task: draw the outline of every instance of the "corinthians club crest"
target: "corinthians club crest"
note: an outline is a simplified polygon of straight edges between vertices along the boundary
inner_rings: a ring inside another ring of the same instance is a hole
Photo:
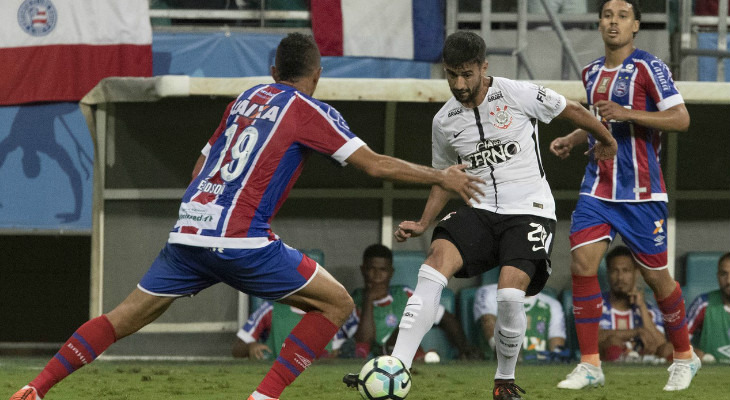
[[[57,21],[57,10],[53,3],[49,0],[25,0],[20,6],[18,10],[17,17],[18,23],[25,32],[33,36],[43,36],[47,35],[55,28]]]
[[[508,106],[504,104],[504,108],[502,110],[498,105],[496,108],[496,112],[490,112],[490,115],[494,117],[492,121],[491,121],[493,126],[499,129],[507,129],[511,125],[512,121],[512,115],[508,111]]]

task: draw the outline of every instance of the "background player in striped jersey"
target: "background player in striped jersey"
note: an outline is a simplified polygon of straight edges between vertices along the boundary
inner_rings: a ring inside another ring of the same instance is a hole
[[[730,364],[730,253],[726,253],[718,260],[717,278],[720,289],[699,295],[692,303],[688,311],[688,327],[696,353],[705,361]]]
[[[514,382],[517,357],[525,333],[526,319],[523,302],[525,294],[534,295],[544,287],[551,270],[549,259],[555,225],[555,204],[541,163],[537,120],[547,123],[557,117],[564,118],[581,128],[591,131],[600,140],[591,151],[598,159],[611,159],[616,152],[616,142],[604,126],[577,102],[567,100],[560,94],[538,85],[487,75],[486,45],[481,37],[471,32],[456,32],[446,39],[443,50],[443,64],[448,84],[453,95],[435,115],[432,126],[432,165],[436,168],[448,168],[466,161],[470,171],[487,182],[481,189],[485,193],[442,219],[435,229],[427,257],[420,269],[414,294],[410,297],[399,326],[399,334],[392,354],[409,366],[422,339],[433,324],[442,291],[452,276],[471,277],[502,264],[497,295],[498,313],[495,331],[498,363],[493,394],[494,399],[519,399],[521,389]],[[400,242],[422,234],[435,220],[450,198],[450,194],[438,187],[433,186],[420,220],[401,222],[394,236]]]
[[[599,28],[605,47],[605,55],[583,68],[582,77],[592,111],[609,129],[619,144],[619,150],[614,158],[605,161],[589,160],[571,226],[571,265],[574,311],[582,361],[557,387],[574,389],[604,384],[605,378],[600,366],[598,343],[598,323],[601,313],[601,297],[597,274],[600,261],[611,240],[619,233],[641,267],[643,278],[653,290],[663,316],[668,337],[674,347],[674,361],[670,369],[670,377],[663,390],[672,391],[686,389],[701,363],[691,350],[681,289],[667,271],[667,243],[666,238],[667,196],[659,161],[662,131],[687,131],[690,118],[668,68],[662,61],[649,53],[634,47],[634,37],[639,31],[641,13],[636,0],[603,0],[599,5]],[[587,131],[579,129],[551,142],[551,152],[562,158],[567,157],[573,147],[586,142],[592,144],[596,141]]]
[[[116,341],[137,331],[163,314],[176,298],[195,294],[221,281],[245,293],[294,306],[307,312],[286,339],[284,349],[249,400],[276,399],[313,361],[353,311],[354,304],[346,289],[312,259],[283,243],[271,230],[270,223],[300,174],[304,160],[313,150],[329,156],[343,165],[350,163],[374,177],[407,182],[434,185],[459,193],[466,201],[481,191],[477,185],[482,180],[464,173],[465,164],[441,171],[373,152],[351,132],[343,117],[332,107],[311,97],[316,89],[321,73],[319,50],[312,37],[296,33],[283,38],[277,49],[275,63],[271,70],[275,83],[254,86],[244,92],[228,106],[218,128],[203,150],[194,170],[193,179],[183,197],[177,222],[169,236],[168,242],[134,291],[112,311],[89,321],[80,327],[32,382],[12,396],[12,400],[34,400],[42,398],[52,386],[95,358]]]

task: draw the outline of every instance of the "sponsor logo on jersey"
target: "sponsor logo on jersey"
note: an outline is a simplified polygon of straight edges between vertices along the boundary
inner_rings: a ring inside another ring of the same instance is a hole
[[[397,326],[399,321],[398,318],[394,314],[390,313],[386,316],[385,320],[386,326],[391,327],[391,328]]]
[[[33,36],[46,36],[55,28],[57,21],[57,12],[56,8],[50,0],[25,0],[19,7],[17,15],[17,21],[21,28],[27,33]]]
[[[275,106],[264,104],[252,104],[249,100],[245,99],[246,100],[240,100],[235,103],[231,110],[231,114],[239,115],[251,119],[263,119],[275,122],[278,116],[280,110],[280,106]]]
[[[501,109],[498,105],[496,108],[496,112],[493,111],[489,114],[495,118],[492,120],[492,124],[495,128],[502,129],[507,129],[511,125],[512,121],[512,115],[508,110],[508,106],[504,104],[504,109]]]
[[[503,99],[503,93],[500,91],[497,92],[489,95],[488,94],[487,101],[490,102],[495,101],[499,99]]]
[[[463,132],[464,132],[465,129],[462,129],[462,130],[458,132],[453,134],[453,137],[456,138]]]
[[[204,204],[193,202],[180,204],[178,220],[175,226],[175,228],[182,226],[189,226],[201,229],[214,229],[217,227],[223,208],[222,206],[211,203]]]
[[[650,60],[650,65],[655,75],[656,80],[661,86],[663,91],[669,91],[670,89],[668,79],[669,78],[665,73],[665,69],[664,65],[661,60],[657,59]]]
[[[512,141],[503,142],[499,140],[485,140],[479,142],[476,146],[476,151],[466,156],[466,160],[470,163],[470,168],[478,168],[486,166],[491,166],[505,162],[516,156],[520,152],[521,148],[518,142]]]
[[[449,113],[448,111],[447,118],[449,118],[460,114],[464,111],[463,110],[461,107],[450,110]]]
[[[664,220],[662,219],[661,219],[657,221],[654,221],[655,228],[653,232],[654,236],[655,235],[659,233],[663,233],[664,232],[663,227]]]

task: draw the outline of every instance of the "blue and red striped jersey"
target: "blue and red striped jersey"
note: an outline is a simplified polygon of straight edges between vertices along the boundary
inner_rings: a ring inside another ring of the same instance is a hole
[[[618,142],[618,153],[612,160],[597,161],[591,158],[586,168],[580,193],[611,201],[667,201],[667,195],[660,164],[661,140],[661,131],[630,122],[604,121],[603,122]],[[601,100],[609,100],[629,109],[648,111],[663,111],[685,102],[673,82],[671,73],[664,62],[648,52],[637,49],[619,66],[610,70],[605,67],[605,57],[600,58],[587,65],[582,72],[582,80],[586,89],[588,102],[594,115],[599,115],[592,105]],[[592,147],[596,140],[589,134],[589,142]]]
[[[270,222],[287,197],[289,192],[299,176],[307,156],[314,151],[330,156],[341,164],[346,165],[346,159],[365,143],[351,132],[345,120],[336,109],[325,103],[312,98],[285,84],[257,85],[246,91],[227,107],[221,123],[202,151],[206,158],[205,164],[185,192],[179,211],[179,218],[169,237],[169,242],[204,247],[243,248],[260,248],[279,238],[270,230]]]

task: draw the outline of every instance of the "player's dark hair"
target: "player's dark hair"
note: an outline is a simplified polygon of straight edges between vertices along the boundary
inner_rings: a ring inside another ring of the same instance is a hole
[[[474,63],[482,64],[486,59],[486,45],[483,39],[475,33],[471,32],[459,31],[448,36],[445,41],[443,49],[443,63],[448,66],[457,67],[465,64]]]
[[[611,264],[612,260],[616,257],[621,256],[627,256],[632,258],[632,254],[629,248],[622,245],[617,246],[607,253],[606,258],[606,263],[607,269]]]
[[[363,254],[363,263],[370,259],[375,258],[385,258],[392,261],[393,257],[392,252],[389,248],[383,245],[379,244],[373,244],[366,248]]]
[[[295,81],[300,78],[309,74],[315,69],[319,67],[320,61],[320,54],[317,45],[312,36],[299,33],[289,33],[278,45],[275,58],[275,65],[278,72],[278,79],[281,81]]]
[[[723,263],[728,260],[730,260],[730,252],[726,252],[728,253],[723,254],[718,261],[718,267]]]
[[[634,16],[637,21],[641,21],[641,11],[639,3],[639,0],[621,0],[631,5],[634,13]],[[613,0],[600,0],[598,10],[599,19],[601,18],[603,10],[605,4]]]

